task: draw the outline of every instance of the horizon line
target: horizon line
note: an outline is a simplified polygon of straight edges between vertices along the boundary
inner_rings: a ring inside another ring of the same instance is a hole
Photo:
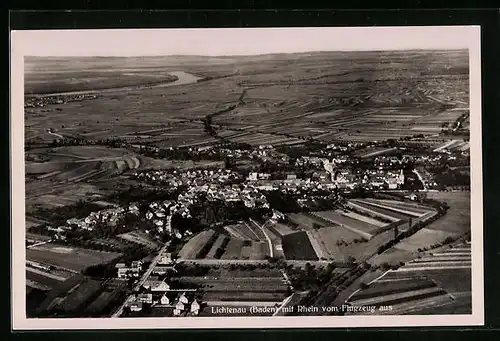
[[[423,52],[427,51],[431,52],[436,51],[440,52],[453,51],[465,51],[470,50],[466,47],[461,48],[457,47],[455,48],[407,48],[379,49],[369,49],[333,50],[311,51],[283,52],[275,52],[252,54],[233,54],[227,55],[219,54],[221,55],[211,54],[149,54],[127,55],[33,55],[35,54],[24,55],[24,58],[102,58],[135,58],[158,57],[201,57],[222,58],[253,57],[277,55],[315,54],[328,53],[349,53],[380,52],[411,52],[416,51]]]

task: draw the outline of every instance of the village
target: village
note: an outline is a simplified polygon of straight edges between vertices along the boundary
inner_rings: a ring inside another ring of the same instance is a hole
[[[195,316],[199,314],[200,308],[200,303],[195,299],[196,289],[172,288],[169,282],[169,277],[172,272],[176,272],[175,265],[175,261],[170,253],[164,253],[157,256],[158,262],[147,272],[142,261],[134,261],[130,264],[118,263],[115,266],[117,270],[117,278],[124,280],[135,280],[141,283],[133,293],[127,298],[122,306],[118,311],[121,316],[137,315],[138,313],[152,309],[160,309],[171,308],[173,316]]]
[[[28,84],[25,104],[26,198],[26,280],[30,291],[28,315],[36,317],[94,317],[209,316],[213,311],[256,306],[279,315],[298,305],[333,306],[368,299],[387,304],[396,293],[380,290],[370,297],[371,282],[392,271],[395,285],[407,285],[397,298],[403,311],[406,304],[424,307],[428,299],[448,300],[456,289],[438,287],[435,270],[463,284],[468,279],[470,230],[470,159],[469,150],[466,66],[467,53],[442,54],[418,52],[392,55],[354,53],[350,55],[318,54],[323,68],[314,57],[302,55],[295,65],[282,56],[268,56],[257,63],[235,57],[235,63],[214,64],[204,57],[196,63],[174,64],[181,82],[124,90],[118,85],[102,92],[93,81],[87,87],[97,87],[93,92],[69,88],[74,93],[49,94],[53,81]],[[135,59],[137,83],[143,83],[151,74],[170,75],[163,60],[151,69]],[[81,61],[68,73],[84,80],[95,65]],[[420,74],[430,64],[437,74],[449,72],[454,62],[458,76],[441,79]],[[384,59],[397,61],[405,67],[381,69],[370,63]],[[39,88],[46,87],[45,96],[30,96]],[[62,86],[67,80],[50,66]],[[109,84],[131,78],[107,77]],[[430,279],[426,282],[419,277],[425,273]],[[443,89],[457,96],[443,95]],[[84,107],[87,115],[78,115]],[[34,64],[46,63],[35,58]]]

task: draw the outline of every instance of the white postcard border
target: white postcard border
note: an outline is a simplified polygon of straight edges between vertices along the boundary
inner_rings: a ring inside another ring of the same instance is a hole
[[[11,31],[11,123],[10,127],[11,147],[11,243],[12,329],[23,330],[146,329],[208,329],[259,328],[342,328],[375,327],[450,326],[467,326],[484,325],[483,218],[482,185],[481,82],[480,26],[453,26],[452,32],[458,31],[469,50],[470,86],[470,116],[471,184],[471,236],[472,268],[472,315],[439,315],[355,316],[257,317],[200,317],[146,318],[70,318],[58,319],[26,317],[25,232],[25,219],[24,116],[24,57],[23,44],[29,43],[29,31]],[[376,27],[363,30],[381,29],[403,30],[399,27]],[[403,39],[413,39],[405,31]],[[360,28],[352,28],[352,32],[360,33]],[[449,31],[451,26],[441,26]],[[355,39],[352,35],[344,39]],[[432,27],[436,33],[439,27]],[[344,26],[341,30],[350,30]],[[248,29],[229,29],[233,30],[250,30]],[[152,34],[157,30],[150,30]],[[255,30],[268,30],[260,28]],[[424,29],[430,27],[418,27]],[[335,30],[340,28],[329,28]]]

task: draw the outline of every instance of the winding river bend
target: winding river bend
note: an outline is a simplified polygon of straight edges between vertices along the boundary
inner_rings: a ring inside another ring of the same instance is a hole
[[[143,85],[120,87],[109,88],[105,89],[91,90],[87,90],[64,92],[53,93],[47,94],[30,94],[27,96],[34,97],[42,97],[61,96],[84,95],[95,94],[110,93],[118,91],[125,91],[141,89],[148,88],[157,88],[184,85],[195,83],[202,79],[202,78],[186,72],[182,71],[174,71],[167,73],[173,76],[177,77],[177,80],[169,82],[164,82],[151,85]]]

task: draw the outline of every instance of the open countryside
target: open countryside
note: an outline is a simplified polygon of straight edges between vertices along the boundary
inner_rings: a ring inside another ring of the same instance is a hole
[[[77,57],[29,57],[25,59],[26,310],[29,317],[108,317],[281,316],[299,315],[295,306],[392,306],[392,310],[377,314],[471,314],[471,304],[469,86],[469,63],[467,50],[398,51],[316,52],[251,56]],[[328,312],[335,315],[354,314],[349,312]],[[326,315],[323,311],[303,315]],[[263,308],[253,313],[251,307]]]

